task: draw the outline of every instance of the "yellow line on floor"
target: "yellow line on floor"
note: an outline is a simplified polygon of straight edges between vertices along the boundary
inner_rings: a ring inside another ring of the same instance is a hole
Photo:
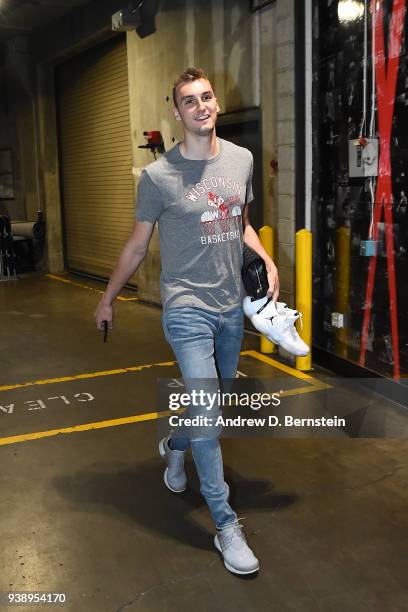
[[[307,381],[310,385],[310,387],[302,387],[297,389],[289,390],[284,392],[285,395],[293,395],[312,392],[317,390],[330,389],[332,386],[311,376],[310,375],[291,367],[263,354],[253,350],[249,350],[241,352],[241,355],[245,355],[250,356],[301,380]]]
[[[48,437],[52,437],[61,434],[66,434],[76,432],[92,430],[118,426],[133,423],[161,418],[167,415],[169,412],[162,412],[159,417],[158,412],[154,412],[141,415],[137,415],[116,419],[95,422],[69,427],[45,431],[35,432],[18,435],[2,438],[0,438],[0,446],[5,445]]]
[[[42,379],[9,385],[4,385],[0,386],[0,391],[7,391],[34,386],[44,385],[79,380],[95,378],[106,376],[137,372],[154,367],[167,367],[175,365],[178,361],[161,362],[132,366],[105,371],[99,371],[46,379]],[[293,368],[255,351],[250,350],[241,352],[241,356],[249,356],[254,358],[298,378],[306,381],[316,388],[330,388],[330,386],[318,380],[303,372],[298,371]]]
[[[313,378],[305,373],[297,370],[272,358],[257,351],[253,350],[249,350],[241,352],[241,355],[246,355],[251,356],[258,360],[268,364],[286,373],[301,379],[309,381]]]
[[[115,299],[118,299],[122,301],[138,301],[141,299],[137,297],[125,297],[119,296]]]
[[[83,284],[63,277],[52,274],[46,274],[45,276],[52,279],[68,284],[83,288],[99,293],[104,293],[104,291]],[[124,297],[119,295],[116,299],[120,301],[137,301],[141,298],[135,297]]]
[[[6,385],[0,386],[0,391],[7,391],[26,387],[71,381],[83,379],[95,378],[132,372],[136,372],[155,367],[163,367],[175,365],[177,361],[169,361],[167,362],[161,362],[136,366],[132,366],[108,371],[101,371],[54,378],[32,381],[30,381],[23,383],[11,385]]]
[[[0,438],[0,446],[49,437],[76,432],[93,430],[151,420],[164,417],[172,413],[170,411],[166,411],[159,414],[155,412],[139,415],[90,423],[69,427],[29,433],[8,437]],[[307,381],[309,386],[285,390],[281,393],[281,397],[310,393],[325,389],[331,388],[331,385],[323,382],[303,372],[298,371],[274,359],[255,351],[242,351],[240,355],[252,357],[299,379]],[[137,371],[156,366],[167,366],[176,365],[176,361],[160,362],[152,364],[147,364],[114,370],[97,372],[44,380],[40,380],[17,385],[1,386],[0,390],[7,390],[29,386],[45,384],[111,375]]]

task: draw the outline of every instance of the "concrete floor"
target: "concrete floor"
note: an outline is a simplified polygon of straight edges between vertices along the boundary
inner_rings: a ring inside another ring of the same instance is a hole
[[[212,543],[214,528],[202,496],[191,456],[186,460],[190,488],[180,496],[169,493],[162,481],[163,465],[157,454],[157,419],[89,429],[87,425],[156,411],[156,378],[179,375],[160,327],[160,310],[131,300],[116,303],[116,328],[105,345],[92,320],[102,284],[68,275],[69,284],[40,274],[29,274],[14,283],[0,284],[0,308],[2,320],[0,368],[1,556],[0,590],[66,593],[67,603],[57,608],[77,612],[141,611],[145,612],[270,611],[283,612],[404,611],[408,610],[407,557],[408,509],[407,412],[381,399],[362,397],[364,406],[385,419],[400,438],[352,439],[344,431],[334,438],[235,437],[222,439],[226,479],[231,486],[231,502],[244,522],[248,539],[262,565],[258,576],[240,579],[226,571]],[[243,355],[238,368],[249,375],[277,376],[274,367]],[[83,424],[86,430],[50,435],[40,434]],[[11,606],[17,610],[49,610],[51,605]],[[257,338],[248,334],[243,349],[257,349]],[[314,371],[315,378],[327,381],[327,372]],[[134,366],[163,363],[142,369],[119,371]],[[309,402],[316,402],[318,393],[308,393]]]

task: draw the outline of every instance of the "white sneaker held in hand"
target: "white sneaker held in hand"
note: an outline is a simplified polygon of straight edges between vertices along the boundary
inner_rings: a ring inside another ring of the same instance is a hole
[[[248,296],[244,299],[243,308],[245,313],[251,321],[255,328],[268,338],[268,339],[296,356],[306,356],[309,352],[309,348],[305,342],[301,339],[296,329],[295,323],[299,318],[301,321],[301,313],[288,307],[285,303],[281,302],[276,303],[270,298],[265,297],[257,300],[254,300]]]

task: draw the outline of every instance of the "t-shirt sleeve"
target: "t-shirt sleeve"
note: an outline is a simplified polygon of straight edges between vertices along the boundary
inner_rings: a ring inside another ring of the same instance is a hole
[[[246,191],[246,201],[245,199],[246,204],[247,204],[253,201],[253,191],[252,187],[253,171],[253,157],[251,153],[251,155],[250,168],[247,182]]]
[[[162,212],[163,208],[163,202],[159,188],[155,184],[145,170],[143,170],[138,185],[135,212],[136,221],[155,223]]]

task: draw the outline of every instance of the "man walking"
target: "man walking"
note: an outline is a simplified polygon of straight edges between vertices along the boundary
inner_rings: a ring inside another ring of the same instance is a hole
[[[145,168],[139,182],[135,226],[121,253],[117,264],[95,314],[98,329],[102,330],[104,319],[112,329],[114,300],[145,257],[154,226],[158,222],[162,268],[160,283],[163,311],[162,322],[165,335],[175,354],[184,380],[209,379],[231,379],[235,377],[243,334],[242,286],[241,277],[243,240],[264,259],[268,271],[269,295],[278,298],[279,282],[276,267],[261,245],[256,233],[249,223],[248,208],[252,200],[252,155],[248,150],[216,137],[215,126],[219,107],[210,82],[201,69],[189,67],[173,85],[174,117],[183,124],[184,140]],[[159,450],[167,465],[164,476],[165,485],[176,494],[184,491],[187,485],[184,467],[184,453],[190,445],[200,482],[200,490],[206,501],[216,526],[215,546],[222,554],[226,568],[237,574],[247,574],[259,570],[259,563],[246,541],[239,519],[228,502],[229,489],[224,479],[221,451],[218,436],[182,436],[170,435],[160,441]]]

